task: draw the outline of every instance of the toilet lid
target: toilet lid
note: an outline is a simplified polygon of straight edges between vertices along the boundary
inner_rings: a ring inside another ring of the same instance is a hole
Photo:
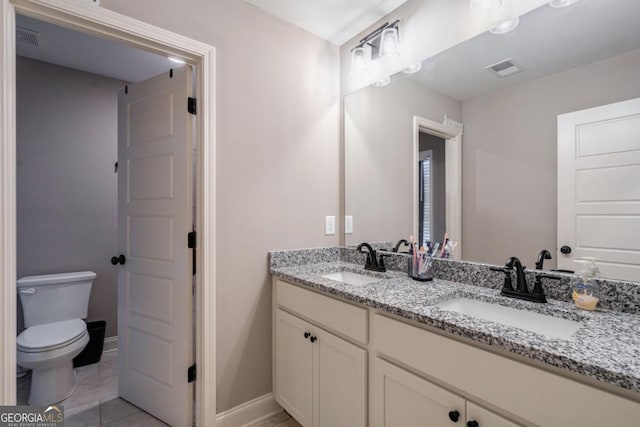
[[[21,333],[17,339],[17,349],[24,352],[37,352],[48,351],[63,347],[81,338],[86,332],[86,323],[80,319],[74,319],[58,322],[34,326],[28,328]]]

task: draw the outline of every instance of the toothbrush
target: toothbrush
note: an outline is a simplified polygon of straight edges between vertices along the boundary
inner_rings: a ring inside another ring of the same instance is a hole
[[[417,253],[415,239],[413,235],[412,234],[409,238],[412,248],[412,252],[413,252],[412,257],[413,267],[415,271],[417,260]]]
[[[436,254],[439,247],[439,242],[435,243],[432,251],[427,260],[427,267],[425,271],[429,269],[433,262],[433,260]]]

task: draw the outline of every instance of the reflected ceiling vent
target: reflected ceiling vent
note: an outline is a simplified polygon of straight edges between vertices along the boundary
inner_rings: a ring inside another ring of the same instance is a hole
[[[16,27],[16,43],[29,46],[38,48],[42,46],[41,38],[38,32],[28,29],[21,27]]]
[[[499,77],[502,78],[524,71],[524,69],[517,65],[514,61],[509,58],[501,61],[492,65],[491,65],[484,68],[495,74]]]

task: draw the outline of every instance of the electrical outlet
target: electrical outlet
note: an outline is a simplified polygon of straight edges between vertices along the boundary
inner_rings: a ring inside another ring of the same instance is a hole
[[[353,216],[345,216],[345,234],[352,234],[353,232]]]
[[[335,235],[336,224],[335,220],[335,216],[326,216],[325,227],[325,235]]]

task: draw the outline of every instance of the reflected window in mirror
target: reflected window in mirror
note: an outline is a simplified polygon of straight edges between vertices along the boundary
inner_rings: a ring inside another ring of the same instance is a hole
[[[420,132],[418,157],[419,165],[418,170],[419,178],[419,204],[419,246],[430,247],[430,242],[438,242],[443,240],[446,229],[446,192],[445,139],[424,132]]]

